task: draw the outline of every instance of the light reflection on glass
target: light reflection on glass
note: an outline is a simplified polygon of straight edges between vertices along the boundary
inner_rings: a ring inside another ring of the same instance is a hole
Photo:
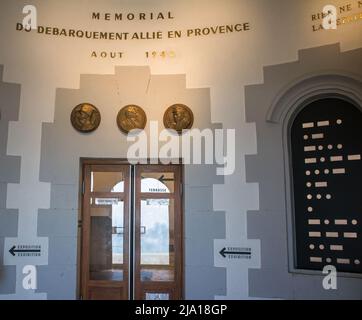
[[[106,280],[123,281],[123,265],[124,259],[123,255],[124,239],[124,202],[117,199],[109,198],[95,198],[90,210],[91,214],[90,264],[90,280]]]

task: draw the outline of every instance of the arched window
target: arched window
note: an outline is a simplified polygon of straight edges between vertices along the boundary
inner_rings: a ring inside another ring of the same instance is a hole
[[[294,225],[295,233],[296,269],[322,270],[325,265],[334,265],[339,272],[362,273],[362,126],[362,112],[358,107],[342,99],[336,98],[324,98],[313,102],[303,108],[297,115],[292,124],[290,134],[291,161],[293,185]]]

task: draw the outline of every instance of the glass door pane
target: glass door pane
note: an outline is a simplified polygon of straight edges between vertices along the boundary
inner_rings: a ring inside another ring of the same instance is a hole
[[[92,171],[91,174],[91,192],[112,192],[110,193],[119,192],[124,192],[124,176],[123,172],[104,172]]]
[[[124,206],[124,202],[116,198],[91,198],[90,213],[91,218],[90,243],[90,280],[103,280],[124,281],[124,269],[128,267],[124,265]]]
[[[141,253],[141,281],[174,281],[175,263],[175,257],[174,246],[175,242],[174,235],[174,199],[146,199],[141,201]]]
[[[141,193],[174,193],[174,188],[175,180],[173,172],[144,172],[141,176]]]
[[[84,266],[82,270],[83,276],[83,293],[85,299],[112,300],[129,299],[129,197],[129,177],[130,171],[129,166],[119,165],[89,165],[85,167],[85,180],[83,204],[83,237],[84,241],[83,246],[83,262]]]
[[[136,167],[135,181],[136,185],[135,192],[135,273],[135,298],[149,300],[162,299],[180,299],[182,295],[182,248],[181,244],[182,238],[181,201],[180,183],[181,175],[179,166],[145,165]]]

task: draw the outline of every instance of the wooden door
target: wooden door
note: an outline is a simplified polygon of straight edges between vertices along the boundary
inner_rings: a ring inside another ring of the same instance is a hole
[[[83,299],[96,300],[125,300],[129,299],[146,300],[171,300],[183,299],[183,254],[182,183],[182,167],[178,165],[141,165],[133,166],[125,164],[113,164],[109,162],[93,161],[83,165],[82,238],[81,267],[81,294]]]
[[[84,184],[82,228],[82,268],[81,272],[82,286],[82,299],[99,300],[125,300],[129,298],[129,198],[130,167],[126,165],[85,165],[84,170]]]
[[[183,259],[182,248],[182,202],[181,167],[176,165],[143,165],[136,167],[135,178],[135,261],[135,299],[140,300],[177,300],[182,298],[182,283],[183,279],[182,270]]]

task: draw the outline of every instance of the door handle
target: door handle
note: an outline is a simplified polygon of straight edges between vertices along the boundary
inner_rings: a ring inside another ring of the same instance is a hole
[[[145,234],[146,232],[146,227],[145,226],[141,226],[140,228],[140,232],[141,234]]]
[[[112,227],[112,234],[123,234],[124,232],[124,227]]]

